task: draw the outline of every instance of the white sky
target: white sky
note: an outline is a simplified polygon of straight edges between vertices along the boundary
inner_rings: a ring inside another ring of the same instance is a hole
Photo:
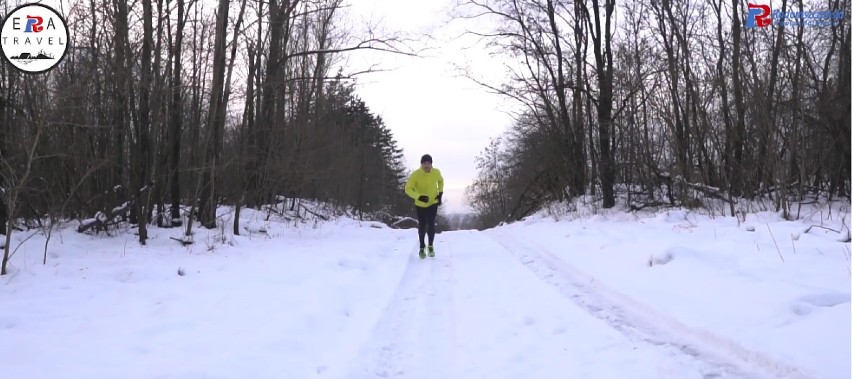
[[[427,153],[432,155],[434,166],[440,169],[445,179],[446,212],[460,212],[468,210],[464,200],[464,190],[477,175],[475,158],[487,145],[490,139],[498,136],[512,123],[508,111],[512,105],[499,96],[489,93],[482,87],[456,73],[455,65],[470,63],[476,74],[496,79],[503,70],[500,64],[490,58],[479,48],[467,49],[473,42],[456,38],[464,26],[460,19],[449,24],[452,0],[427,1],[419,0],[349,0],[349,12],[354,19],[374,19],[388,32],[399,31],[415,35],[429,35],[433,37],[428,46],[435,49],[426,52],[427,57],[417,58],[384,53],[366,54],[356,59],[366,59],[390,71],[367,74],[358,79],[358,94],[372,111],[383,118],[404,151],[407,165],[412,170],[418,167],[420,157]],[[352,58],[350,65],[357,67],[359,62]]]

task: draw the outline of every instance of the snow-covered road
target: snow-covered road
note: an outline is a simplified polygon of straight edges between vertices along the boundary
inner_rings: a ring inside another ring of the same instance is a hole
[[[437,257],[420,260],[412,251],[399,285],[369,341],[353,364],[357,369],[344,378],[589,378],[593,377],[680,378],[751,378],[772,377],[757,366],[734,361],[708,351],[707,347],[686,344],[681,336],[665,334],[637,314],[632,314],[616,300],[596,293],[594,283],[585,283],[566,269],[560,269],[556,258],[532,247],[518,237],[486,232],[464,231],[443,233],[438,239],[439,253]],[[780,373],[788,377],[803,377],[792,371],[774,370],[770,374]],[[785,368],[779,363],[769,368]]]
[[[420,260],[416,254],[416,230],[392,230],[377,224],[346,219],[315,226],[259,225],[262,214],[244,216],[245,235],[229,237],[227,246],[216,242],[218,230],[199,230],[198,244],[183,248],[170,239],[182,230],[152,228],[148,247],[137,246],[132,231],[116,236],[85,236],[66,229],[52,241],[47,265],[42,265],[44,241],[35,236],[13,257],[11,274],[0,279],[0,377],[14,379],[138,379],[311,378],[334,379],[400,378],[458,379],[533,378],[737,378],[836,379],[850,377],[850,307],[848,246],[829,233],[802,232],[808,225],[769,218],[761,232],[731,219],[694,218],[684,213],[670,212],[638,220],[584,220],[557,222],[539,219],[489,230],[445,232],[437,236],[437,257]],[[791,244],[776,243],[774,236],[791,235]]]

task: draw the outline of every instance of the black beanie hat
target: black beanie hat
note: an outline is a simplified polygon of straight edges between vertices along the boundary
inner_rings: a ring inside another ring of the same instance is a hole
[[[432,163],[432,157],[428,154],[424,154],[426,155],[423,155],[420,161],[422,163],[427,162]]]

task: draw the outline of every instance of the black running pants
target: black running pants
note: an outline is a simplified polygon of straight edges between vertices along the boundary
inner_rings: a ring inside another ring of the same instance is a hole
[[[420,247],[422,248],[426,246],[424,242],[425,237],[428,233],[428,238],[429,246],[433,246],[435,231],[435,226],[438,206],[437,204],[426,208],[415,206],[418,219],[418,231]]]

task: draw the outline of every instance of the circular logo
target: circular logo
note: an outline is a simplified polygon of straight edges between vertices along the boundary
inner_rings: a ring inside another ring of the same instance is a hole
[[[43,73],[55,67],[64,57],[67,51],[69,40],[69,34],[66,22],[58,12],[51,7],[41,4],[26,4],[16,8],[5,17],[0,32],[0,49],[5,60],[18,69],[26,73]]]

